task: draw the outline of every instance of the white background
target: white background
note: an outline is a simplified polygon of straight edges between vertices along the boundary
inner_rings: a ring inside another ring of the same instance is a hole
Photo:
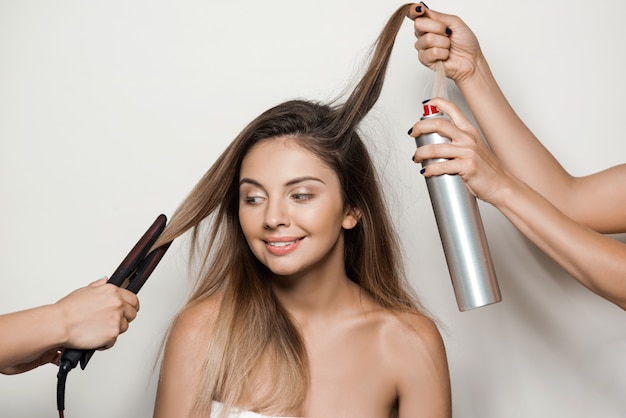
[[[110,274],[159,212],[169,216],[204,172],[244,125],[265,109],[290,98],[330,99],[356,78],[369,46],[400,2],[365,0],[300,2],[285,0],[247,1],[180,0],[86,1],[0,0],[0,312],[8,312],[52,302],[95,279]],[[524,238],[491,206],[480,204],[503,296],[502,303],[464,313],[458,313],[423,178],[410,160],[415,144],[405,133],[420,115],[420,102],[429,96],[433,77],[417,60],[410,20],[399,34],[382,97],[364,128],[376,157],[405,251],[409,276],[426,305],[441,322],[450,363],[455,416],[483,418],[520,417],[623,417],[626,412],[626,313],[584,289]],[[623,74],[626,5],[616,0],[576,2],[562,0],[513,2],[497,0],[452,1],[430,0],[429,7],[460,16],[472,27],[507,97],[523,119],[570,172],[580,176],[626,161],[626,145],[622,136],[626,83]],[[163,334],[187,293],[186,244],[179,239],[141,292],[141,313],[111,351],[97,352],[86,369],[68,374],[65,417],[151,417],[158,370],[154,368]],[[19,376],[0,376],[0,417],[55,417],[56,367],[46,366]],[[462,106],[463,100],[451,89],[453,99]]]

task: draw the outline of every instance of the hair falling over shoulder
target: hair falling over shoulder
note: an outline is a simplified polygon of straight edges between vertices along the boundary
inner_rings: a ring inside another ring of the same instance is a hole
[[[240,166],[245,155],[257,142],[275,137],[288,136],[323,160],[339,177],[346,207],[358,209],[362,218],[356,228],[344,231],[345,245],[345,266],[348,276],[370,294],[382,307],[394,311],[422,311],[404,275],[400,251],[372,161],[357,132],[358,125],[373,107],[381,92],[395,38],[412,5],[406,3],[391,16],[377,40],[367,70],[344,103],[331,105],[299,100],[286,102],[266,111],[246,126],[214,163],[179,207],[155,247],[170,241],[191,230],[191,263],[198,264],[198,276],[188,304],[211,298],[219,301],[219,308],[210,345],[207,349],[201,384],[197,391],[196,410],[207,415],[213,400],[218,400],[228,407],[245,403],[253,392],[255,405],[245,405],[255,409],[267,409],[277,405],[296,410],[301,406],[307,394],[309,379],[308,359],[304,343],[296,327],[275,297],[267,279],[268,271],[253,255],[240,228],[238,217]],[[260,374],[271,370],[272,386],[264,393],[256,393],[255,383]]]

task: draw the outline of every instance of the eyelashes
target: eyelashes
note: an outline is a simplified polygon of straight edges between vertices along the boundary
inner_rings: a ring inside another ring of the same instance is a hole
[[[263,197],[259,196],[247,196],[242,199],[245,204],[253,206],[259,204],[262,199],[264,199]]]
[[[308,193],[295,193],[291,195],[290,196],[291,199],[300,202],[305,202],[310,200],[314,198],[314,194]]]
[[[311,201],[316,195],[312,193],[293,193],[289,195],[289,199],[296,202],[303,203]],[[241,200],[244,204],[254,206],[259,204],[268,198],[266,196],[256,195],[248,195],[242,197]]]

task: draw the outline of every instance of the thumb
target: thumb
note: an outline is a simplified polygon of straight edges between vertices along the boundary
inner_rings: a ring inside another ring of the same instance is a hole
[[[93,282],[89,284],[89,286],[100,286],[106,284],[108,280],[108,276],[107,278],[106,276]]]
[[[441,98],[434,98],[427,101],[427,103],[434,106],[439,110],[448,116],[455,126],[462,130],[467,131],[474,131],[475,127],[468,119],[466,116],[456,104],[448,100]]]
[[[407,17],[413,20],[419,17],[426,17],[439,22],[450,23],[454,20],[455,16],[442,13],[431,9],[424,3],[420,2],[413,5],[409,10]]]
[[[428,8],[424,3],[420,2],[421,3],[416,3],[411,6],[407,15],[408,19],[414,20],[419,17],[425,15],[425,13],[429,10]]]

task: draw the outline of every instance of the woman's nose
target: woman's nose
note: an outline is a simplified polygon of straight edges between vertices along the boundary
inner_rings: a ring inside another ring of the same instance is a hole
[[[275,229],[281,226],[287,227],[290,224],[288,211],[286,207],[286,203],[279,200],[269,200],[266,209],[264,223],[266,229]]]

